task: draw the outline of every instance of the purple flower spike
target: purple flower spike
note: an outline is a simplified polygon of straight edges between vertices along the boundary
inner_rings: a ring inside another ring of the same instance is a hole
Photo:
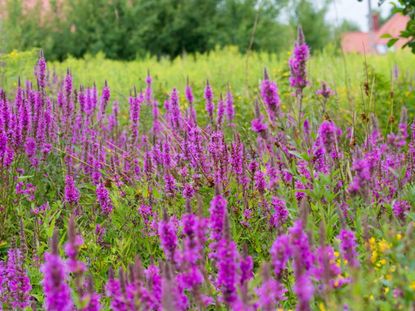
[[[262,80],[260,90],[261,88],[261,97],[265,104],[270,114],[271,120],[274,120],[276,116],[279,112],[280,106],[280,97],[279,97],[277,84],[273,81],[269,80],[269,77],[267,72],[265,68],[264,73],[264,79]]]
[[[76,188],[73,177],[71,175],[67,175],[65,179],[65,201],[70,204],[74,204],[74,205],[78,204],[80,196],[79,190]]]
[[[340,244],[340,248],[343,259],[347,261],[348,264],[352,267],[358,267],[359,265],[356,248],[357,247],[356,238],[354,232],[346,229],[342,229],[340,232],[339,238],[341,243]]]
[[[309,57],[309,48],[304,39],[304,35],[301,26],[298,29],[298,35],[297,40],[295,44],[293,54],[289,61],[290,71],[291,71],[290,80],[289,78],[291,87],[295,88],[297,96],[301,94],[303,90],[308,84],[307,78],[306,67],[306,63]]]
[[[45,262],[40,269],[43,274],[43,279],[42,283],[45,296],[45,302],[44,306],[46,311],[68,311],[72,310],[73,306],[69,287],[67,282],[68,274],[63,261],[58,254],[57,244],[58,242],[56,233],[55,232],[52,242],[52,251],[45,254]]]

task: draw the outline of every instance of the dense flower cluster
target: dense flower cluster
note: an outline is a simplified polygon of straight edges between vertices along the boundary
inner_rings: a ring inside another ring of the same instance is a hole
[[[415,169],[415,122],[410,126],[405,108],[396,132],[383,136],[374,117],[368,122],[362,139],[355,138],[355,128],[344,129],[327,114],[320,120],[313,116],[296,126],[294,117],[284,109],[277,84],[265,71],[254,106],[255,114],[247,131],[234,122],[240,108],[228,85],[225,95],[214,96],[212,85],[207,81],[203,95],[207,118],[198,117],[196,106],[204,101],[196,97],[188,80],[184,91],[174,88],[163,98],[156,97],[150,73],[145,79],[145,89],[139,92],[134,87],[128,99],[128,113],[121,104],[113,101],[110,87],[106,81],[100,93],[97,87],[77,87],[69,70],[61,81],[49,79],[45,58],[41,55],[35,69],[37,84],[18,85],[13,100],[0,89],[0,177],[1,185],[0,200],[6,192],[14,199],[0,204],[3,219],[14,221],[28,210],[32,218],[20,224],[20,248],[10,247],[6,260],[0,262],[0,302],[7,308],[26,308],[32,303],[47,310],[186,310],[191,309],[274,310],[278,308],[314,309],[317,303],[327,304],[345,287],[356,281],[357,271],[364,262],[363,245],[372,225],[355,212],[362,206],[393,224],[406,225],[414,218],[411,198]],[[309,50],[301,30],[289,63],[291,71],[290,83],[299,98],[309,83],[306,72]],[[30,259],[42,273],[43,300],[33,291],[26,268]],[[334,92],[324,83],[317,94],[327,100]],[[50,236],[55,229],[50,251],[45,253],[46,235]],[[106,260],[101,262],[91,254],[106,254]],[[54,193],[49,189],[52,178],[57,178]],[[43,181],[31,184],[30,173]],[[54,203],[42,191],[58,197]],[[323,228],[318,236],[314,233],[319,226]],[[57,238],[57,232],[63,232],[61,242]],[[128,233],[128,240],[118,237]]]

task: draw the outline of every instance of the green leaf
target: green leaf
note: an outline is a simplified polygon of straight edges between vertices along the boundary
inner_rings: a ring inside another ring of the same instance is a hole
[[[400,39],[396,38],[392,38],[394,39],[390,39],[387,44],[388,47],[391,47]]]

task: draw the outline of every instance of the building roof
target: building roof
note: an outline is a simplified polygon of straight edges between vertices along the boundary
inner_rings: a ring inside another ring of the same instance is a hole
[[[347,53],[355,52],[365,54],[363,53],[368,53],[368,33],[362,32],[347,32],[342,35],[341,46],[342,50]]]
[[[376,31],[371,35],[373,36],[371,39],[369,33],[365,32],[347,32],[342,35],[341,46],[343,51],[347,53],[370,53],[383,52],[387,50],[386,45],[389,39],[381,37],[385,34],[389,34],[393,37],[397,37],[403,29],[404,30],[409,19],[409,17],[399,14],[395,14]],[[395,47],[399,48],[403,46],[408,40],[400,39],[396,42]],[[369,44],[371,40],[373,40],[373,44]]]

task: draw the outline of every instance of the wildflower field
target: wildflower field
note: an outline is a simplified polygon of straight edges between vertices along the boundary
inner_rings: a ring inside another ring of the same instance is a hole
[[[11,53],[0,58],[0,299],[4,310],[415,310],[415,122],[415,55],[403,52],[381,56],[336,55],[328,52],[312,56],[300,30],[291,54],[285,55],[250,53],[243,56],[231,47],[204,55],[188,55],[172,61],[151,59],[129,62],[105,60],[102,56],[89,56],[81,60],[69,59],[62,63],[48,63],[42,52]]]

